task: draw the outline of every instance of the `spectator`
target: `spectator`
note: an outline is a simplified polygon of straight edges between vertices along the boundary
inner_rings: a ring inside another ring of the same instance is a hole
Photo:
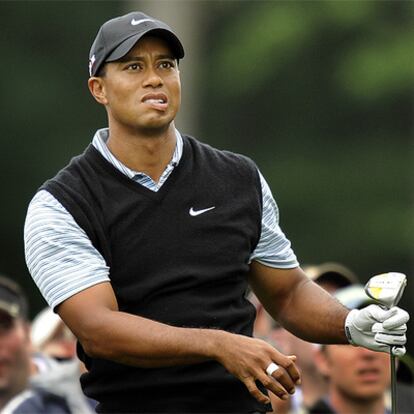
[[[74,358],[76,355],[76,338],[58,315],[50,308],[46,307],[33,319],[31,329],[31,339],[34,349],[42,353],[58,360],[65,360]]]
[[[95,411],[96,401],[86,398],[81,389],[79,379],[81,373],[85,372],[84,366],[76,356],[76,339],[72,333],[59,316],[51,310],[51,308],[46,307],[33,319],[31,330],[31,337],[33,348],[35,352],[32,359],[36,367],[36,372],[31,378],[31,384],[39,388],[47,390],[64,398],[67,402],[72,413],[75,414],[89,414]]]
[[[27,322],[27,312],[28,308],[27,301],[20,287],[12,281],[0,276],[0,410],[2,414],[42,413],[65,414],[71,413],[64,399],[45,390],[38,389],[30,385],[29,381],[31,369],[31,346],[29,332],[29,326]]]
[[[318,265],[308,265],[303,268],[306,274],[320,286],[330,293],[332,293],[339,289],[359,282],[358,278],[352,270],[342,264],[334,262],[326,262]]]

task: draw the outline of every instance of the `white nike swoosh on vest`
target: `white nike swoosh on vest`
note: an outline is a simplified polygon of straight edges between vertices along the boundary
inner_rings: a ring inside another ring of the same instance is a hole
[[[134,26],[147,21],[154,21],[151,19],[146,18],[144,19],[137,20],[133,19],[131,21],[131,25],[135,25]]]
[[[215,208],[215,206],[212,207],[200,210],[194,210],[193,207],[190,208],[189,213],[192,216],[197,216],[206,212]]]

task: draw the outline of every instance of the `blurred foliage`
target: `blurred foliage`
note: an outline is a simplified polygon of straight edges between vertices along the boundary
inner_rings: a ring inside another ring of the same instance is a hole
[[[222,17],[213,21],[209,30],[209,53],[212,57],[205,66],[206,88],[203,96],[207,110],[202,112],[205,137],[212,144],[240,151],[254,158],[270,183],[281,211],[281,225],[288,235],[302,264],[336,260],[349,265],[365,280],[373,273],[396,269],[410,273],[413,261],[412,99],[414,75],[413,56],[414,47],[413,2],[343,1],[257,1],[237,3],[237,14],[229,4],[215,3]]]
[[[388,92],[398,93],[412,83],[414,72],[413,62],[414,34],[413,16],[414,2],[379,2],[358,1],[264,2],[248,2],[244,13],[240,14],[231,25],[227,25],[223,31],[213,58],[214,62],[219,62],[215,72],[214,84],[223,92],[231,94],[251,93],[266,82],[274,80],[280,71],[307,48],[312,48],[317,59],[318,50],[335,41],[331,61],[332,79],[337,82],[337,87],[356,98],[380,98]]]
[[[2,22],[0,33],[0,49],[2,53],[2,63],[0,67],[1,149],[0,155],[3,199],[0,205],[1,228],[0,251],[0,272],[16,278],[30,295],[33,312],[44,306],[44,302],[30,278],[25,265],[23,247],[23,227],[27,206],[37,188],[48,178],[54,175],[73,156],[82,151],[89,142],[95,128],[106,125],[105,112],[94,104],[87,90],[89,48],[100,25],[109,18],[119,13],[119,2],[81,2],[51,1],[4,2],[0,3]]]
[[[281,224],[302,264],[336,260],[348,265],[365,280],[372,274],[390,270],[413,272],[413,101],[414,1],[199,1],[200,33],[194,34],[203,46],[201,55],[200,94],[195,100],[199,108],[201,128],[196,137],[217,146],[244,153],[255,160],[271,186],[280,209]],[[1,205],[0,272],[15,276],[30,294],[33,313],[44,304],[25,267],[23,252],[23,226],[27,205],[36,189],[89,143],[95,129],[106,125],[105,113],[91,98],[86,86],[88,51],[100,24],[105,20],[137,7],[132,2],[110,1],[4,1],[0,3],[2,64],[0,68],[1,140],[1,169],[3,197]],[[408,305],[414,284],[410,281],[402,303]],[[182,84],[186,87],[186,73],[182,72]]]

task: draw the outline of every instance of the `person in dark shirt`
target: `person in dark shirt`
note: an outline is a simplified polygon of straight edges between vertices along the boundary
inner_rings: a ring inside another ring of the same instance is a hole
[[[64,399],[45,390],[38,389],[30,385],[31,365],[31,347],[29,329],[29,324],[27,320],[27,301],[20,287],[10,279],[0,276],[0,412],[4,414],[52,413],[57,414],[69,414],[70,410]]]
[[[313,342],[352,343],[387,352],[389,343],[404,345],[406,336],[395,334],[408,320],[408,313],[398,308],[386,313],[379,307],[350,314],[348,310],[310,280],[301,269],[287,239],[279,227],[277,207],[269,188],[253,161],[241,155],[215,149],[177,131],[174,121],[180,107],[181,89],[179,62],[184,56],[184,48],[172,29],[163,22],[138,11],[105,22],[97,34],[89,55],[89,89],[96,101],[106,108],[109,127],[97,131],[91,146],[38,190],[30,205],[25,226],[26,259],[33,278],[51,307],[57,312],[79,340],[79,354],[88,371],[81,379],[84,393],[98,402],[97,412],[171,412],[184,413],[229,412],[265,412],[270,410],[268,391],[283,399],[293,392],[300,379],[294,356],[284,355],[263,340],[252,338],[254,307],[246,298],[248,283],[272,317],[299,336]],[[386,334],[372,335],[371,326],[380,321]]]

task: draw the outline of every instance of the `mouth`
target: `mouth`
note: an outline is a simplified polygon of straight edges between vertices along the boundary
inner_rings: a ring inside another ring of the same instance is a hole
[[[151,93],[143,96],[141,102],[145,104],[154,109],[164,111],[168,106],[168,96],[163,93]]]
[[[358,375],[363,381],[368,382],[378,381],[381,376],[381,372],[379,369],[373,368],[365,368],[363,369],[359,369],[357,372]]]

